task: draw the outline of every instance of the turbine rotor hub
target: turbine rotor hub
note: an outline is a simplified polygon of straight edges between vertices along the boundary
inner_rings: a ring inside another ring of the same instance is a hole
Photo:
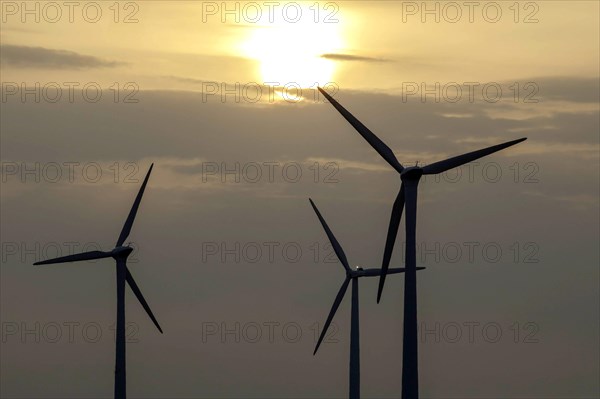
[[[110,252],[112,253],[112,257],[116,258],[119,257],[125,257],[125,258],[129,256],[133,250],[133,248],[129,246],[120,246],[115,248]]]
[[[415,166],[411,166],[413,167],[408,167],[404,169],[401,173],[401,179],[404,180],[419,180],[423,174],[423,170],[421,167]]]

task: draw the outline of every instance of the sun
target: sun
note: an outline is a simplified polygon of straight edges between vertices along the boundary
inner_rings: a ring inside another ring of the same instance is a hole
[[[260,24],[250,30],[241,45],[241,50],[244,55],[259,62],[259,67],[261,83],[280,86],[289,85],[304,88],[322,86],[332,82],[335,68],[335,62],[329,59],[323,58],[324,54],[335,53],[344,47],[340,31],[340,22],[334,23],[316,22],[307,16],[295,23],[285,21]]]

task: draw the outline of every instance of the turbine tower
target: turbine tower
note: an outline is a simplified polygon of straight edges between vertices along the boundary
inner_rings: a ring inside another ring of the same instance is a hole
[[[403,340],[402,398],[407,399],[418,398],[418,352],[417,329],[417,294],[416,271],[416,227],[417,205],[417,190],[419,181],[422,175],[438,174],[527,140],[523,138],[507,142],[440,161],[421,167],[417,166],[404,168],[399,162],[390,148],[348,111],[320,87],[319,90],[339,112],[378,153],[400,174],[401,186],[393,206],[386,241],[377,297],[377,303],[380,300],[404,206],[406,205],[406,235],[404,307]]]
[[[152,321],[161,333],[163,332],[126,265],[127,258],[133,250],[132,246],[122,245],[129,235],[146,186],[153,166],[153,163],[149,169],[128,216],[123,227],[114,249],[108,252],[100,251],[91,251],[47,260],[34,263],[34,265],[41,265],[99,259],[113,257],[116,262],[117,304],[116,352],[114,395],[115,398],[126,398],[126,384],[125,329],[125,282],[127,282],[132,290]]]
[[[381,269],[365,269],[359,268],[352,270],[349,265],[345,253],[320,213],[313,201],[309,199],[312,206],[319,219],[338,258],[342,264],[346,273],[346,277],[338,292],[317,343],[313,355],[317,352],[325,336],[329,326],[344,296],[350,282],[352,282],[351,319],[349,379],[349,399],[360,399],[360,378],[359,333],[359,303],[358,278],[363,277],[367,277],[380,276]],[[388,270],[388,274],[404,273],[405,268],[393,268]],[[424,268],[420,267],[419,270]]]

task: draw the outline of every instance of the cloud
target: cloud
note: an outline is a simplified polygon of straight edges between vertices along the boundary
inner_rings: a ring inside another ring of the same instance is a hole
[[[363,56],[359,56],[347,54],[326,53],[321,55],[321,58],[337,61],[352,61],[375,62],[390,62],[390,60],[382,58],[371,57]]]
[[[285,86],[270,85],[256,81],[243,82],[227,81],[219,81],[172,75],[162,75],[157,78],[175,82],[185,85],[169,89],[170,91],[179,90],[185,92],[197,92],[204,93],[206,98],[218,98],[225,102],[227,97],[233,98],[237,95],[237,102],[242,104],[251,106],[280,103],[292,103],[303,104],[309,102],[313,102],[318,96],[317,90],[313,88],[303,88],[299,89],[290,85],[293,81]]]
[[[554,101],[550,100],[537,103],[513,103],[501,104],[495,107],[488,107],[485,111],[488,117],[492,119],[526,120],[536,118],[553,118],[562,113],[579,115],[584,114],[597,114],[600,108],[597,102]]]
[[[167,76],[161,76],[161,78],[163,78],[176,81],[182,83],[190,84],[195,85],[202,84],[211,81],[207,80],[206,80],[188,77],[169,75],[165,75]]]
[[[447,118],[472,118],[473,116],[473,114],[469,113],[444,113],[440,115]]]
[[[87,55],[83,55],[72,51],[51,49],[40,47],[34,47],[14,45],[0,45],[1,63],[4,66],[11,66],[23,68],[65,69],[112,68],[124,64],[120,62],[103,60],[97,57]]]
[[[545,101],[564,101],[590,103],[598,103],[600,100],[600,79],[597,77],[592,77],[557,76],[555,77],[539,77],[528,80],[534,83],[539,87],[539,96]],[[527,88],[523,85],[522,89],[524,96],[531,92],[531,87]]]
[[[360,173],[367,172],[390,172],[390,167],[383,162],[377,163],[362,162],[345,159],[337,158],[310,157],[306,159],[306,163],[311,164],[315,163],[324,165],[331,164],[343,170],[354,170]]]

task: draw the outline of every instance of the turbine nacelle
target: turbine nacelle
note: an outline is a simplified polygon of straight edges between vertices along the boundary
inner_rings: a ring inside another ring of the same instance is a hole
[[[348,278],[359,277],[364,276],[365,274],[365,268],[364,270],[361,266],[357,266],[353,269],[350,269],[346,271],[346,275]],[[371,269],[366,269],[369,270]]]
[[[133,252],[133,248],[131,246],[127,245],[128,246],[119,246],[114,248],[111,252],[111,256],[114,258],[126,258]]]
[[[400,175],[402,181],[409,180],[419,180],[424,173],[422,168],[418,166],[410,166],[412,167],[408,167],[404,168]]]

